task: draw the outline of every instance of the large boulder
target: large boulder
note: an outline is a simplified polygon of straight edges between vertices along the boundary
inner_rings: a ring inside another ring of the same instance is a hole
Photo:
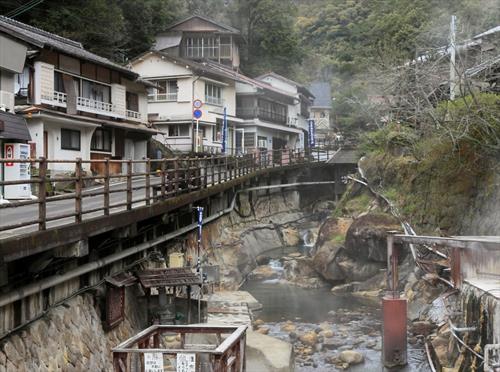
[[[386,262],[387,258],[387,231],[400,230],[400,225],[396,218],[388,214],[376,213],[370,213],[356,219],[349,228],[347,232],[345,244],[346,254],[351,258],[357,261],[365,261]],[[406,253],[403,249],[402,254]]]
[[[336,258],[336,264],[342,276],[349,282],[362,282],[371,279],[377,275],[380,271],[386,267],[385,263],[377,262],[373,262],[360,260],[356,260],[346,256],[344,254]]]
[[[345,279],[345,275],[338,265],[335,259],[338,253],[342,248],[342,246],[338,244],[327,241],[322,245],[316,253],[313,258],[313,266],[316,271],[326,280],[335,282],[336,281],[341,281]]]

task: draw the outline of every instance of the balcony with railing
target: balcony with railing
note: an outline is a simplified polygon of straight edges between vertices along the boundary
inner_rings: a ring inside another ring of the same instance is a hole
[[[126,110],[126,115],[127,119],[134,121],[140,122],[142,121],[142,117],[141,113],[136,111],[130,110]]]
[[[264,108],[260,107],[254,107],[250,108],[244,107],[237,107],[236,112],[236,116],[243,119],[255,119],[257,118],[266,121],[278,124],[287,124],[287,117],[286,113],[282,113],[272,110],[268,110]]]
[[[124,118],[125,115],[118,113],[114,105],[111,103],[99,101],[90,98],[82,97],[77,97],[77,110],[91,113],[113,117],[120,118]]]
[[[42,103],[60,107],[67,107],[67,94],[62,92],[54,91],[52,95],[42,95],[41,99]]]
[[[160,93],[154,94],[156,93],[150,94],[148,96],[148,102],[176,102],[178,97],[178,96],[177,92],[173,92],[171,93]]]
[[[224,106],[224,99],[223,99],[219,97],[209,96],[205,96],[205,104],[219,106]]]

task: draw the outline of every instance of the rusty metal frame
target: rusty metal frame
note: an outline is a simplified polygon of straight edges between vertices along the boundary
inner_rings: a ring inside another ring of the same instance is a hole
[[[144,353],[152,352],[173,355],[184,352],[199,354],[204,354],[209,356],[210,363],[214,372],[224,372],[231,371],[246,372],[246,356],[245,351],[247,326],[214,326],[186,325],[182,326],[160,325],[153,325],[125,341],[116,347],[112,349],[113,357],[113,370],[116,372],[129,372],[131,367],[130,364],[131,354],[138,354],[142,357]],[[181,344],[181,349],[164,349],[160,348],[160,336],[165,333],[176,333],[181,335],[181,339],[185,340],[185,334],[214,334],[218,336],[217,339],[221,340],[220,334],[230,334],[225,340],[211,347],[203,347],[185,349]]]

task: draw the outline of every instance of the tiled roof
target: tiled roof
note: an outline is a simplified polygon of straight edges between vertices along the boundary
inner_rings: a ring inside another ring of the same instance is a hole
[[[240,30],[237,29],[231,26],[229,26],[209,18],[199,15],[192,15],[182,20],[170,25],[165,29],[168,30],[188,21],[194,18],[198,18],[210,23],[211,23],[220,28],[225,30],[229,33],[238,34],[240,34]]]
[[[312,107],[320,107],[331,108],[332,104],[331,91],[330,84],[326,82],[316,81],[310,85],[309,89],[315,97]]]
[[[256,79],[258,80],[262,80],[266,78],[267,77],[273,77],[277,79],[288,83],[297,87],[299,91],[309,96],[313,96],[312,92],[306,87],[303,85],[295,81],[285,77],[281,75],[271,71],[271,72],[266,73],[257,77]]]
[[[99,56],[84,49],[82,44],[73,40],[65,38],[32,26],[20,22],[0,15],[0,32],[4,32],[28,43],[40,47],[47,47],[52,48],[66,54],[105,66],[111,69],[119,71],[130,76],[138,77],[138,75],[122,66],[115,63],[103,57]]]
[[[26,141],[30,141],[31,139],[27,126],[25,119],[21,116],[10,113],[0,111],[0,119],[3,123],[3,130],[0,131],[0,139],[5,139]]]

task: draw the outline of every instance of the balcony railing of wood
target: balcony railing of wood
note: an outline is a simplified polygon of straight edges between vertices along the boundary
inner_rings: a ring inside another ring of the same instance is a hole
[[[0,158],[0,167],[9,164],[21,163],[31,167],[33,171],[30,179],[18,180],[1,180],[0,185],[6,191],[10,187],[28,186],[37,198],[33,200],[13,200],[8,203],[0,204],[0,239],[15,234],[19,235],[72,223],[79,223],[86,219],[98,217],[146,206],[187,193],[205,189],[250,174],[257,174],[262,169],[325,161],[333,154],[332,150],[311,150],[306,153],[302,150],[262,150],[246,148],[246,153],[233,156],[203,154],[197,157],[180,157],[165,159],[123,160],[105,159],[83,160],[51,160],[43,158],[33,159],[10,159]],[[74,192],[52,196],[48,194],[58,182],[74,186]],[[99,174],[92,174],[89,169],[100,169]],[[67,170],[57,172],[58,168]],[[111,172],[118,169],[119,174]]]

